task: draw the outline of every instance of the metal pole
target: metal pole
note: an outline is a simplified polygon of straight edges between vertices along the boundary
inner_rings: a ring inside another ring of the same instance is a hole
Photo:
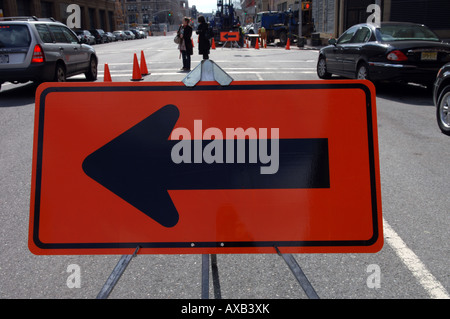
[[[277,252],[283,259],[289,267],[297,280],[308,297],[308,298],[313,299],[320,299],[313,287],[300,267],[296,261],[292,254],[282,254],[276,246],[275,248]]]
[[[137,253],[140,247],[138,246],[135,251],[132,255],[123,255],[108,278],[106,282],[101,290],[97,296],[97,299],[107,299],[110,294],[127,267],[131,260]]]

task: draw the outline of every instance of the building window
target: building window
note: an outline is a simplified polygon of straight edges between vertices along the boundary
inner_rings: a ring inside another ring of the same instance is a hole
[[[42,1],[41,4],[41,16],[44,18],[54,17],[53,8],[53,4],[52,2]]]
[[[18,0],[16,1],[17,5],[17,10],[18,16],[32,16],[31,5],[31,0]]]

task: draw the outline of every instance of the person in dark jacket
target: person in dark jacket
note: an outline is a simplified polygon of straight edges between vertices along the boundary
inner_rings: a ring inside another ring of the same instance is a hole
[[[199,22],[198,28],[196,32],[198,34],[199,38],[199,44],[198,46],[200,55],[203,55],[203,59],[209,59],[210,47],[209,25],[208,24],[205,20],[204,16],[199,16],[198,19],[198,24]]]
[[[190,71],[191,65],[191,55],[193,55],[192,37],[192,33],[193,29],[189,26],[190,19],[184,16],[182,24],[177,32],[180,36],[181,40],[179,47],[181,53],[183,65],[181,69],[183,71]]]

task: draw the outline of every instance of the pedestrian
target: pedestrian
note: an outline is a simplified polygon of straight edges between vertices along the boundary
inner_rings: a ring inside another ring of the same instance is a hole
[[[191,65],[191,55],[193,55],[193,47],[191,38],[193,29],[189,24],[190,20],[188,17],[183,17],[182,24],[178,30],[178,34],[181,40],[179,44],[179,48],[182,58],[183,67],[180,69],[183,71],[190,71]]]
[[[267,35],[266,30],[263,25],[259,30],[259,32],[261,43],[261,47],[264,48],[266,47],[267,43]]]
[[[199,22],[198,28],[196,32],[198,34],[199,38],[199,44],[198,46],[199,50],[199,54],[202,55],[204,60],[205,60],[209,59],[210,47],[210,37],[209,26],[204,17],[205,16],[199,16],[198,19],[198,24]]]

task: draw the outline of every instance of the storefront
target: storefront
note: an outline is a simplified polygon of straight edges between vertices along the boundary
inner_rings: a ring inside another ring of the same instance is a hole
[[[425,24],[439,35],[443,39],[450,39],[450,0],[312,0],[312,10],[316,32],[327,34],[337,37],[350,27],[356,24],[366,22],[369,17],[373,12],[368,12],[367,9],[369,5],[377,3],[380,7],[380,15],[381,21],[409,22]]]

